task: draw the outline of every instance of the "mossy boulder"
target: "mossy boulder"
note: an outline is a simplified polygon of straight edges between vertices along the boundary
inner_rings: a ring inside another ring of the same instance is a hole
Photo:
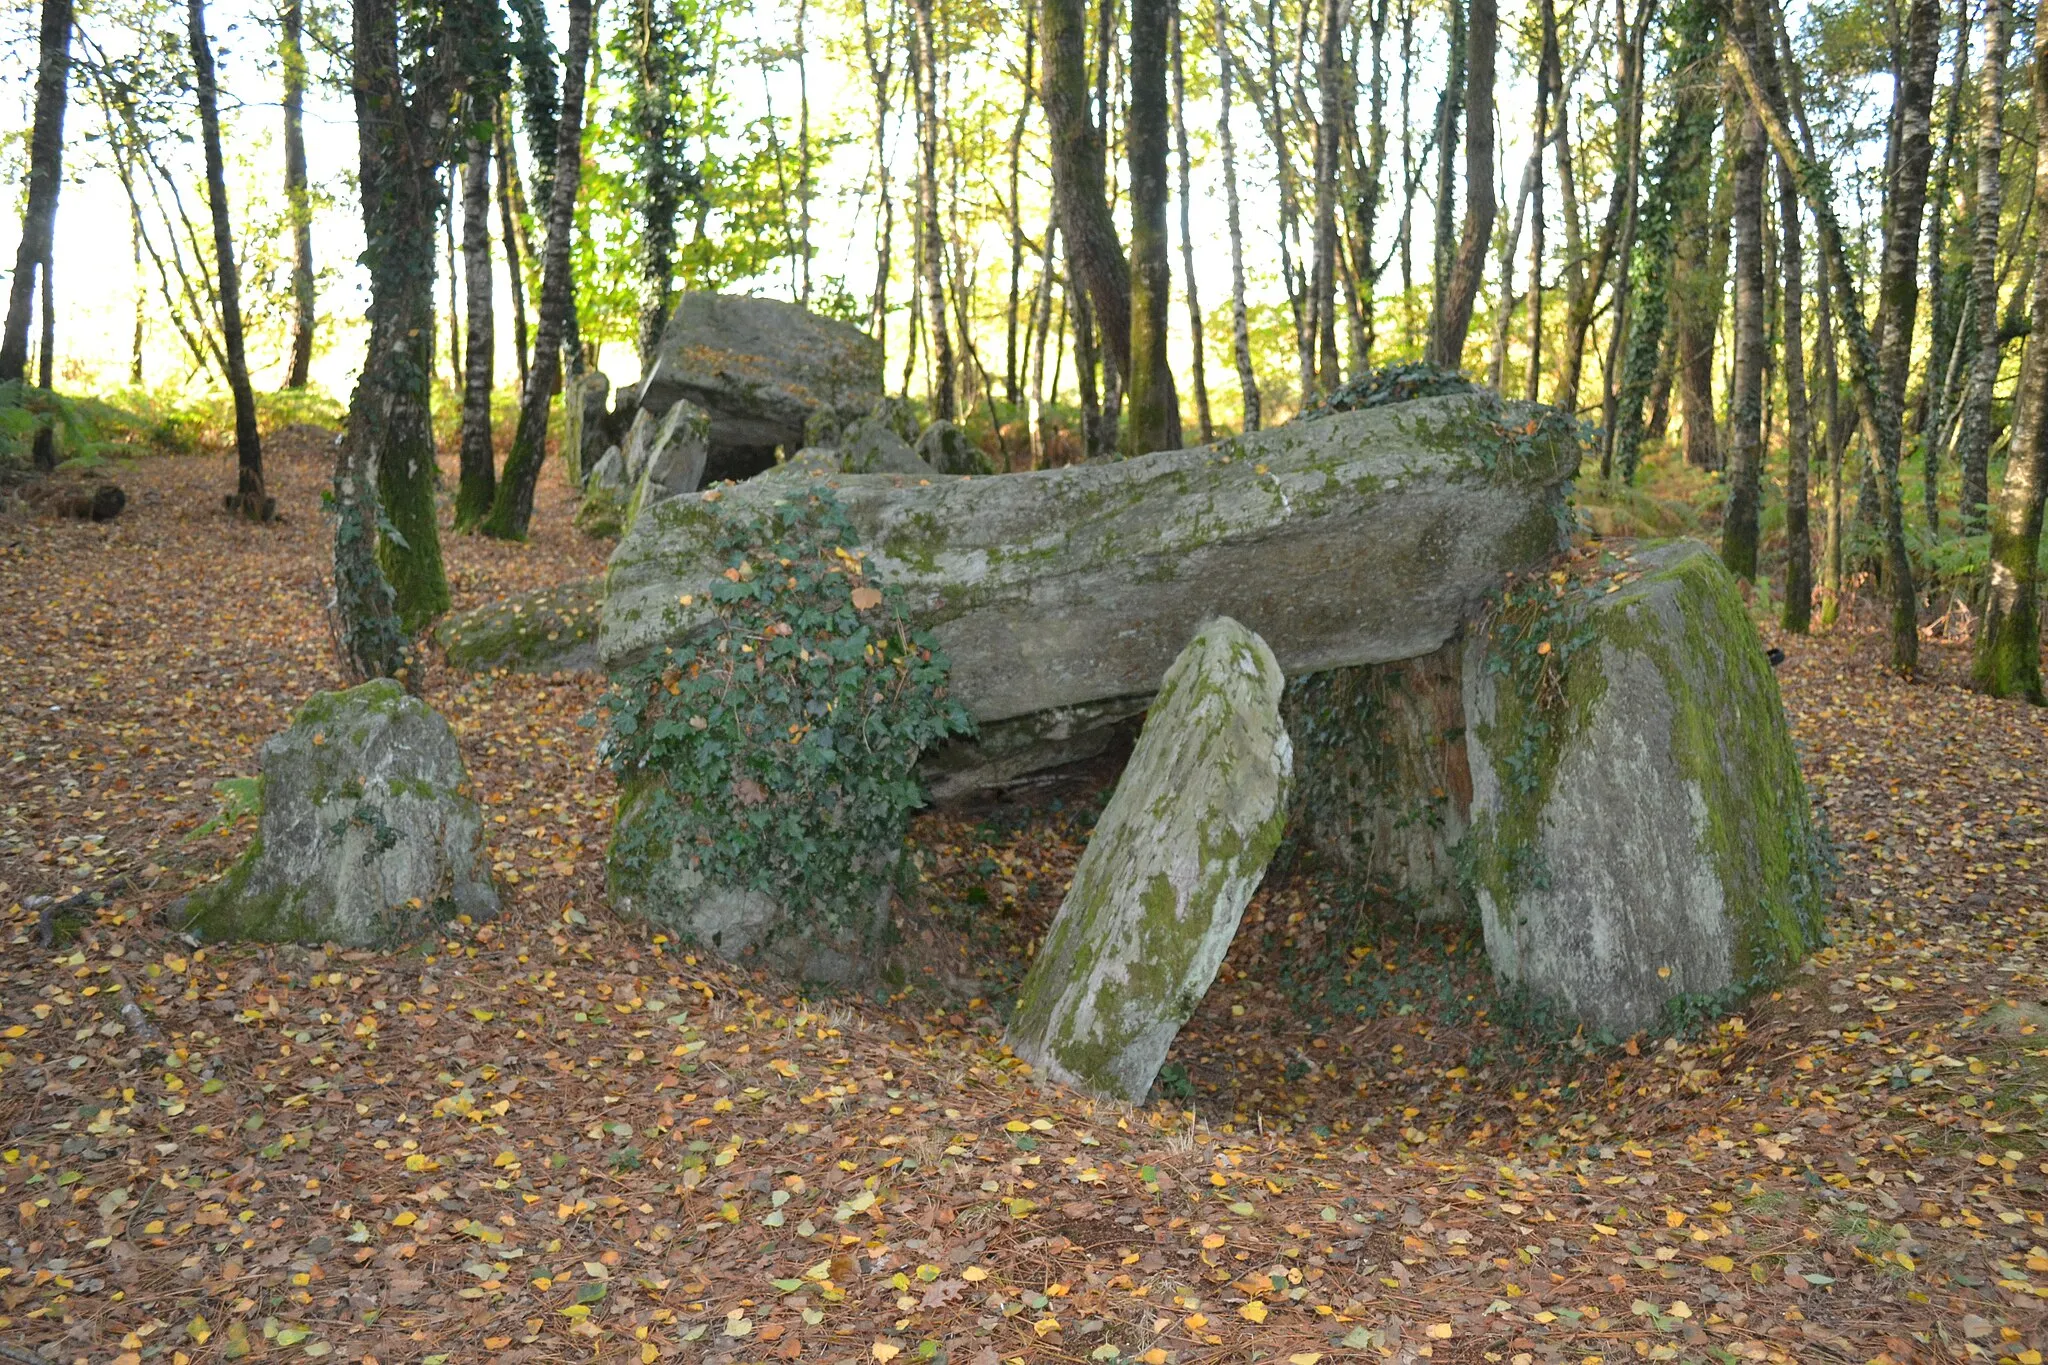
[[[614,838],[606,864],[608,898],[619,914],[655,925],[685,943],[696,945],[743,966],[764,968],[786,980],[843,988],[872,980],[892,922],[894,882],[866,903],[843,908],[838,916],[796,912],[783,896],[753,887],[733,885],[707,877],[698,867],[697,850],[676,842],[656,856],[621,856],[621,849],[647,839],[653,826],[656,779],[643,779],[622,790],[614,822]],[[873,865],[893,872],[903,855],[900,841],[895,847],[876,847]]]
[[[616,539],[622,534],[633,489],[626,479],[623,453],[619,447],[613,446],[605,450],[590,471],[573,522],[580,532],[594,539]]]
[[[916,478],[931,478],[937,472],[922,460],[891,426],[884,415],[877,413],[855,421],[844,428],[837,443],[842,472],[857,474],[877,473],[907,475]]]
[[[1333,416],[1189,450],[984,479],[832,473],[824,460],[791,461],[766,478],[660,504],[638,519],[610,562],[601,656],[613,668],[704,627],[710,582],[728,566],[713,550],[723,520],[753,515],[813,480],[831,485],[881,576],[904,589],[913,624],[931,631],[952,661],[952,691],[982,727],[1038,713],[1149,697],[1188,638],[1213,615],[1225,612],[1265,638],[1287,675],[1424,656],[1444,646],[1497,589],[1503,574],[1547,559],[1561,544],[1565,489],[1580,460],[1576,428],[1551,410],[1461,393]]]
[[[1472,827],[1461,850],[1495,972],[1616,1037],[1653,1025],[1667,1012],[1716,1009],[1781,976],[1821,941],[1829,892],[1829,852],[1814,819],[1769,661],[1732,576],[1705,545],[1682,541],[1624,551],[1619,588],[1610,592],[1536,580],[1471,637],[1464,668],[1467,749],[1472,769]]]
[[[607,428],[607,401],[610,391],[610,381],[603,372],[592,369],[567,378],[563,385],[564,409],[564,432],[560,448],[572,482],[582,482],[611,443]]]
[[[1000,472],[990,456],[976,445],[966,431],[953,422],[941,419],[930,424],[919,436],[914,449],[917,458],[941,474],[973,476],[991,475]]]
[[[482,841],[480,808],[466,792],[467,774],[453,732],[443,718],[388,679],[344,691],[318,694],[303,707],[291,726],[261,749],[262,805],[256,838],[233,868],[174,907],[173,917],[184,929],[206,939],[329,942],[362,947],[402,944],[459,915],[481,920],[498,907]]]
[[[450,667],[469,672],[485,672],[498,669],[528,673],[595,670],[596,644],[603,607],[602,579],[590,578],[566,582],[494,602],[444,618],[435,631]]]
[[[1284,679],[1273,653],[1259,637],[1233,620],[1220,618],[1206,622],[1169,668],[1133,755],[1078,864],[1070,890],[1024,981],[1006,1039],[1014,1051],[1047,1077],[1134,1102],[1144,1100],[1174,1038],[1210,987],[1248,903],[1281,839],[1292,769],[1292,749],[1279,715]]]

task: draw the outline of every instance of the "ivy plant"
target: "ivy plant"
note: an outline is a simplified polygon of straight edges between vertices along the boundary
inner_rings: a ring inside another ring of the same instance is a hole
[[[833,931],[861,922],[895,876],[908,814],[923,801],[913,768],[920,752],[950,736],[972,733],[970,717],[948,691],[948,662],[929,635],[911,629],[900,588],[882,583],[831,491],[818,488],[720,523],[714,558],[725,566],[709,590],[710,623],[616,675],[602,706],[609,724],[602,752],[625,787],[646,803],[621,834],[613,855],[640,872],[678,855],[708,883],[767,892],[795,911],[820,916]]]

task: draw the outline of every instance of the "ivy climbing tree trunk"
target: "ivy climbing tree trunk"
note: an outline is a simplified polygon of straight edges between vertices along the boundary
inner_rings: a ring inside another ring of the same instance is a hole
[[[562,91],[543,259],[541,292],[534,353],[514,435],[492,510],[482,528],[486,534],[505,539],[524,539],[530,522],[536,484],[545,453],[546,432],[553,395],[561,377],[561,354],[567,319],[573,307],[570,248],[581,168],[581,129],[595,0],[569,0],[567,41],[563,66]]]
[[[2045,501],[2048,497],[2048,233],[2037,217],[2030,316],[2033,328],[2026,342],[2014,404],[2011,449],[1992,520],[1985,617],[1977,638],[1972,678],[1978,688],[1996,697],[2020,697],[2038,705],[2044,701],[2040,664],[2039,554]],[[2032,107],[2035,128],[2048,127],[2048,59],[2036,31]],[[2048,204],[2048,138],[2035,139],[2034,192],[2036,205]]]
[[[1496,0],[1469,0],[1464,47],[1465,167],[1466,211],[1448,278],[1438,280],[1441,303],[1426,358],[1441,367],[1459,368],[1498,210],[1494,184],[1494,91],[1498,22]]]
[[[55,218],[62,177],[63,126],[67,101],[73,12],[71,0],[43,0],[29,166],[21,233],[10,289],[4,332],[0,332],[0,382],[20,381],[26,378],[30,328],[35,308],[37,276],[44,278],[46,300]],[[38,440],[35,463],[46,470],[55,464],[55,441]],[[46,342],[44,368],[49,368]],[[45,325],[46,338],[54,328]]]
[[[238,277],[226,192],[214,57],[205,27],[205,0],[187,0],[188,42],[195,73],[216,270],[215,283],[221,319],[228,380],[234,405],[237,460],[237,489],[225,499],[228,509],[252,520],[267,521],[274,516],[275,502],[265,493],[260,435],[245,353]]]
[[[505,104],[502,98],[497,105],[492,133],[498,174],[498,202],[501,221],[500,238],[506,259],[509,296],[512,307],[513,348],[522,396],[526,387],[530,352],[525,292],[525,269],[520,248],[520,218],[513,203],[518,190],[519,176],[514,145],[509,133]]]
[[[2007,46],[2006,14],[2003,0],[1983,0],[1984,53],[1979,69],[1980,105],[1977,156],[1977,187],[1970,288],[1970,321],[1977,331],[1960,416],[1957,457],[1961,477],[1960,510],[1965,534],[1981,533],[1985,529],[1993,391],[2002,356],[1998,302],[1997,262],[2002,201],[2003,101]],[[1933,443],[1938,433],[1928,432],[1922,438]]]
[[[370,290],[368,348],[350,406],[347,442],[354,447],[360,481],[374,476],[382,516],[364,526],[364,536],[374,535],[377,558],[405,635],[415,634],[450,605],[435,513],[435,450],[430,405],[434,326],[435,235],[440,205],[439,170],[446,153],[452,73],[413,26],[436,22],[413,13],[405,23],[396,0],[355,0],[352,23],[353,96],[357,115],[359,180]]]
[[[629,115],[632,122],[638,186],[639,248],[639,299],[638,352],[643,372],[651,365],[672,305],[677,216],[683,193],[696,190],[697,174],[686,158],[680,112],[692,57],[692,33],[680,20],[671,0],[635,0],[626,39],[630,47]]]
[[[1128,343],[1131,362],[1127,395],[1129,419],[1123,446],[1127,456],[1180,448],[1182,437],[1178,400],[1168,359],[1167,338],[1171,283],[1170,240],[1167,221],[1169,125],[1167,92],[1168,42],[1173,0],[1130,0],[1130,91],[1126,131],[1130,179],[1132,312]]]
[[[311,214],[303,110],[307,70],[303,49],[303,0],[285,0],[281,16],[280,59],[282,67],[286,206],[292,233],[291,289],[293,305],[293,329],[285,388],[302,389],[307,385],[316,327],[316,284],[312,251]]]

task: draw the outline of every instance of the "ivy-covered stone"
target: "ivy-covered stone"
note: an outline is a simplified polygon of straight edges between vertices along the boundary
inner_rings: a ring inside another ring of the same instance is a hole
[[[716,550],[726,568],[706,590],[710,614],[702,630],[617,669],[602,707],[609,720],[603,751],[622,787],[606,868],[613,906],[723,956],[801,980],[848,984],[872,975],[880,960],[911,812],[923,799],[913,773],[918,754],[969,728],[968,716],[948,696],[946,658],[904,619],[902,592],[878,577],[828,488],[792,478],[772,479],[786,496],[754,516],[724,522]]]
[[[181,902],[172,915],[184,929],[206,939],[332,942],[350,946],[386,946],[418,937],[441,922],[465,915],[476,921],[495,911],[498,902],[482,841],[480,808],[466,792],[467,773],[452,731],[443,718],[389,679],[311,698],[288,729],[265,743],[261,751],[261,809],[256,837],[230,871]]]
[[[1629,577],[1611,594],[1537,578],[1515,593],[1469,644],[1464,671],[1467,745],[1472,768],[1472,825],[1463,850],[1492,965],[1498,974],[1617,1037],[1653,1025],[1668,1011],[1711,1011],[1782,975],[1821,941],[1829,888],[1829,852],[1811,811],[1772,669],[1731,574],[1705,545],[1683,541],[1635,550],[1620,567]]]
[[[1224,611],[1263,636],[1288,675],[1426,655],[1447,643],[1510,571],[1544,560],[1561,544],[1564,490],[1580,459],[1577,425],[1551,410],[1465,393],[1352,412],[1191,449],[1120,461],[976,479],[833,474],[809,467],[663,504],[638,520],[611,560],[601,656],[613,670],[695,632],[709,619],[709,587],[727,566],[714,548],[727,521],[759,514],[800,478],[834,490],[880,575],[901,588],[911,621],[932,633],[952,661],[953,693],[982,727],[1042,712],[1150,696],[1186,640],[1212,615]]]
[[[450,667],[469,672],[485,672],[497,669],[530,673],[596,670],[596,642],[603,603],[601,578],[573,580],[504,599],[444,618],[435,631]]]
[[[1292,749],[1279,715],[1284,680],[1273,653],[1258,636],[1231,619],[1206,622],[1167,671],[1132,757],[1077,866],[1072,885],[1023,984],[1006,1039],[1018,1056],[1052,1079],[1135,1102],[1144,1100],[1173,1040],[1211,985],[1248,903],[1281,839],[1292,768]]]

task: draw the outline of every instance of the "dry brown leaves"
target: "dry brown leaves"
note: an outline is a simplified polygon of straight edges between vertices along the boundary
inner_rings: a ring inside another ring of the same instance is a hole
[[[1491,999],[1471,948],[1350,917],[1306,876],[1262,893],[1221,980],[1177,1049],[1193,1108],[1123,1109],[1036,1088],[1002,1052],[993,1010],[1056,904],[1107,774],[919,822],[928,893],[905,924],[920,984],[888,1001],[808,1001],[691,956],[605,910],[599,864],[610,792],[593,759],[591,679],[429,678],[428,697],[456,724],[487,809],[508,912],[473,935],[398,954],[190,945],[163,929],[158,912],[240,850],[247,826],[187,840],[215,812],[214,781],[253,771],[256,746],[334,674],[320,610],[322,450],[273,451],[286,525],[250,528],[217,513],[224,461],[151,460],[124,477],[137,500],[118,523],[0,525],[0,906],[0,1341],[66,1359],[1121,1361],[2002,1359],[2037,1365],[2048,1264],[2043,1208],[2042,720],[1961,691],[1945,650],[1921,685],[1884,680],[1862,635],[1787,644],[1787,704],[1845,857],[1836,941],[1782,992],[1688,1038],[1609,1045],[1538,1037]],[[566,489],[548,481],[530,547],[450,539],[459,604],[591,571],[602,555],[567,530]],[[43,948],[36,897],[77,897],[69,941]]]

